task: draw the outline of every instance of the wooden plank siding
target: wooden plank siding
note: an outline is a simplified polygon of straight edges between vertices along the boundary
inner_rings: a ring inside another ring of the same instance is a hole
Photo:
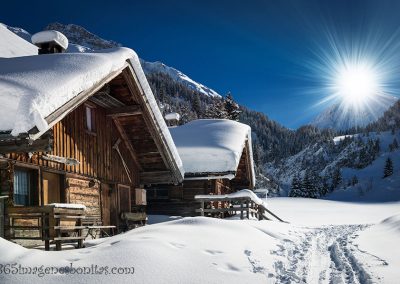
[[[41,159],[40,157],[43,153],[33,154],[31,158],[26,153],[13,153],[5,155],[6,158],[20,162],[39,166],[48,169],[78,174],[84,176],[98,179],[104,182],[130,184],[122,163],[115,150],[112,150],[112,146],[118,138],[119,134],[111,118],[107,118],[105,109],[97,106],[95,110],[95,118],[96,132],[91,133],[85,129],[85,106],[82,105],[53,126],[54,144],[54,149],[48,154],[64,157],[73,158],[78,160],[81,164],[74,166],[67,166],[62,164]],[[137,168],[131,159],[126,159],[129,169],[136,169],[132,171],[132,181],[138,181],[138,173]],[[120,150],[123,157],[129,157],[129,150],[122,144],[120,144]]]

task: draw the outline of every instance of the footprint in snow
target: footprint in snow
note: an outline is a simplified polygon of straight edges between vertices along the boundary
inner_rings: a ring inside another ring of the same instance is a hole
[[[170,245],[176,248],[182,249],[182,248],[186,247],[186,245],[178,243],[175,243],[171,242]]]
[[[223,251],[215,250],[204,250],[204,252],[211,255],[215,255],[224,253]]]

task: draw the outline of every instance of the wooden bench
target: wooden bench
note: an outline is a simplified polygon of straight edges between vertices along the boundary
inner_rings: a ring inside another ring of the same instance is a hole
[[[103,225],[102,220],[100,215],[88,215],[83,221],[82,225],[83,223],[84,229],[87,229],[86,238],[90,236],[92,239],[96,239],[99,234],[100,236],[101,237],[108,237],[114,235],[115,233],[116,226],[110,225]],[[108,230],[109,232],[106,231]]]
[[[9,227],[8,225],[9,231],[8,239],[23,240],[41,240],[45,242],[45,250],[49,250],[51,241],[56,243],[56,250],[61,250],[61,244],[64,242],[77,242],[77,247],[79,248],[83,247],[83,241],[86,237],[82,235],[82,221],[85,217],[85,213],[84,208],[62,208],[50,205],[46,205],[44,206],[22,207],[8,207]],[[75,235],[70,235],[71,231]]]

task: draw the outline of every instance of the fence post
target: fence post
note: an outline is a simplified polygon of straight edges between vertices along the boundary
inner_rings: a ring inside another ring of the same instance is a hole
[[[5,202],[6,198],[9,198],[6,196],[0,196],[0,237],[3,238],[4,238],[5,232]]]
[[[247,219],[250,219],[250,209],[249,211],[250,207],[249,209],[250,205],[250,204],[249,200],[246,200],[246,204],[247,212],[246,211],[247,215]]]
[[[204,217],[204,214],[205,202],[203,201],[201,201],[201,213],[200,211],[202,217],[203,215]]]

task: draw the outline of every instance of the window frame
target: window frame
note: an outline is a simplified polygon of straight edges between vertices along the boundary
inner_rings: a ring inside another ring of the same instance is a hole
[[[38,185],[39,178],[39,174],[38,170],[26,167],[15,167],[14,169],[13,180],[13,204],[17,206],[39,206],[40,201],[39,192],[39,183]],[[17,203],[15,199],[15,198],[17,186],[16,185],[16,173],[18,172],[22,172],[26,174],[27,176],[28,181],[26,182],[27,188],[27,198],[26,202],[23,203],[25,204]]]
[[[84,120],[85,125],[85,129],[88,134],[96,135],[97,126],[96,123],[96,111],[95,113],[96,106],[92,105],[94,104],[85,103],[84,105],[85,121]]]

